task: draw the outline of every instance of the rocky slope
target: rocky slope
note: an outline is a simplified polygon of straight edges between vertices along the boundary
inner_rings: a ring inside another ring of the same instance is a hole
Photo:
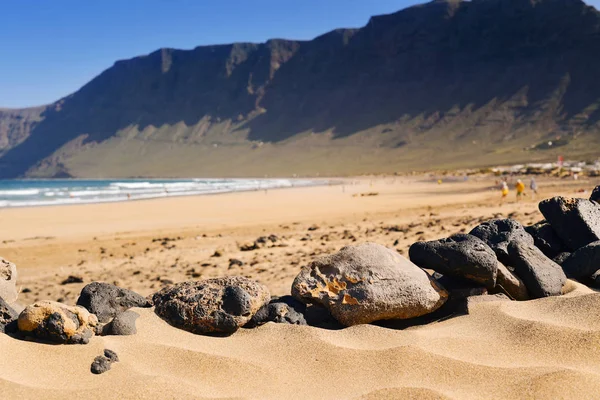
[[[35,176],[221,176],[359,173],[479,165],[555,158],[557,154],[597,158],[600,127],[600,12],[578,0],[476,0],[468,2],[438,1],[411,7],[393,14],[373,17],[364,28],[335,30],[311,41],[272,40],[262,44],[243,43],[201,47],[188,51],[162,49],[146,56],[120,61],[73,94],[43,109],[0,111],[0,177]]]

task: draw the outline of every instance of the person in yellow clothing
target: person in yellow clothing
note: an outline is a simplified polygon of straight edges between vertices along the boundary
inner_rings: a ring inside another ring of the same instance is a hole
[[[502,181],[501,191],[502,195],[502,202],[504,202],[504,199],[508,196],[509,190],[509,189],[508,185],[506,181]]]
[[[516,184],[515,186],[516,190],[516,198],[517,202],[519,201],[521,197],[524,193],[525,188],[525,184],[519,179]]]

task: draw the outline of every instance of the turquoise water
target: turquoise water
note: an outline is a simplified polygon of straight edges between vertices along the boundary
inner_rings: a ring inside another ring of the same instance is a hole
[[[0,180],[0,208],[13,207],[93,203],[123,201],[188,195],[211,194],[238,191],[260,190],[300,186],[311,186],[319,183],[308,180],[286,179],[196,179],[174,180],[120,179],[118,180]]]

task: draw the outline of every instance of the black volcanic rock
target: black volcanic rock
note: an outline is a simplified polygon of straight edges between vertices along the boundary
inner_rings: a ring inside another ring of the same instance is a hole
[[[514,241],[519,241],[524,243],[533,244],[534,240],[532,236],[528,234],[520,223],[511,219],[494,219],[483,223],[472,229],[469,234],[477,237],[487,243],[494,251],[500,261],[506,265],[510,265],[510,259],[508,255],[508,245]]]
[[[515,271],[525,284],[529,295],[533,298],[538,298],[550,296],[556,296],[561,294],[562,288],[566,281],[566,277],[560,265],[547,258],[535,245],[517,241],[512,241],[508,247],[508,252],[512,266],[514,266]]]
[[[448,238],[425,242],[416,242],[409,248],[409,256],[411,261],[420,267],[426,269],[431,269],[442,274],[468,280],[489,288],[495,287],[497,275],[498,262],[492,249],[484,242],[475,236],[462,234],[458,234]]]
[[[113,173],[114,160],[127,160],[126,167],[118,171],[121,175],[165,175],[166,164],[171,175],[187,176],[207,166],[220,175],[244,175],[250,165],[254,174],[271,173],[275,167],[280,174],[324,171],[368,170],[376,160],[391,171],[420,165],[415,142],[429,150],[443,148],[431,162],[451,161],[463,165],[476,163],[478,154],[490,158],[502,148],[533,147],[558,137],[568,153],[571,139],[595,141],[599,131],[600,111],[593,108],[600,90],[600,12],[578,0],[488,0],[484,1],[435,1],[373,18],[361,29],[338,29],[309,41],[273,40],[261,44],[247,43],[198,47],[192,50],[160,49],[148,55],[118,62],[73,94],[43,108],[20,110],[0,110],[0,177],[33,176],[81,176],[104,170]],[[295,146],[293,138],[306,132],[315,133],[326,152],[291,164],[286,159]],[[471,147],[476,140],[478,150],[471,158],[456,150]],[[357,145],[364,149],[363,158],[346,149]],[[382,161],[382,152],[368,151],[378,148],[390,149],[389,158]],[[278,142],[286,152],[261,144],[265,142]],[[399,163],[403,154],[411,154],[416,161]],[[143,157],[131,157],[139,147],[148,150]],[[336,150],[336,158],[342,162],[332,163],[327,155]],[[509,154],[522,159],[524,154],[512,150]],[[247,150],[242,159],[236,144]],[[160,151],[162,163],[152,161]],[[331,132],[335,141],[319,133]],[[540,138],[536,132],[548,132]]]
[[[585,246],[572,253],[569,257],[564,260],[561,265],[567,276],[571,278],[577,279],[590,278],[596,271],[600,269],[600,241],[597,241]]]
[[[97,316],[100,322],[108,322],[114,317],[132,307],[151,307],[152,303],[142,296],[130,290],[118,287],[114,285],[102,282],[92,282],[83,288],[76,304],[81,306]]]
[[[600,240],[600,204],[586,199],[573,198],[555,197],[553,198],[544,200],[539,203],[539,209],[546,219],[552,226],[554,230],[570,250],[574,251],[593,242]]]
[[[549,223],[545,221],[541,221],[524,229],[533,237],[535,245],[548,257],[553,259],[563,252],[567,250],[559,237]]]

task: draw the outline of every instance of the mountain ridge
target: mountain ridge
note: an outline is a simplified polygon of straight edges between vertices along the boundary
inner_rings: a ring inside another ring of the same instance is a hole
[[[0,177],[8,177],[241,176],[329,174],[333,175],[481,165],[551,159],[560,154],[581,157],[598,157],[594,147],[600,137],[600,61],[593,53],[600,45],[600,12],[578,0],[475,0],[465,1],[436,1],[407,8],[392,14],[371,17],[363,28],[334,29],[309,41],[274,39],[265,42],[202,46],[190,50],[164,49],[115,63],[76,92],[42,108],[18,110],[0,110]],[[547,148],[550,140],[562,147]]]

